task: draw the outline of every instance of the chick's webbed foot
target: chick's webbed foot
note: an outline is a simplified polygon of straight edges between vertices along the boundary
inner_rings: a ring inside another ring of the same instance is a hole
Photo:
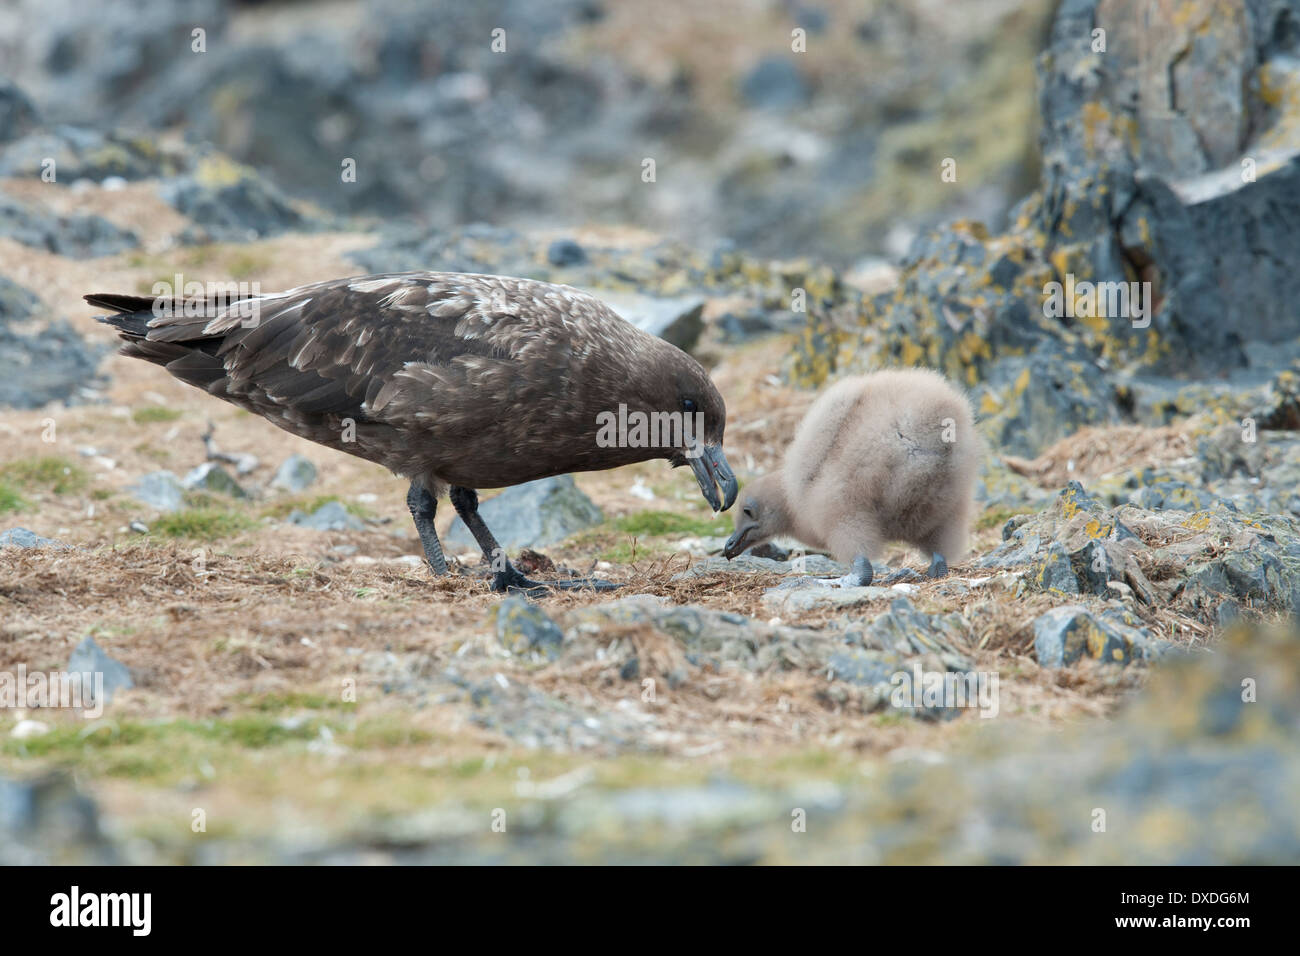
[[[874,573],[871,563],[865,556],[860,555],[854,559],[849,573],[839,578],[816,579],[821,583],[831,587],[863,587],[871,585]]]
[[[945,559],[940,553],[936,552],[932,556],[932,560],[927,572],[927,577],[932,578],[937,578],[945,576],[949,573],[949,569]]]

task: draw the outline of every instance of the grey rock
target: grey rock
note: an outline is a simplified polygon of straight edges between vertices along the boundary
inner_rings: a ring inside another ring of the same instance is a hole
[[[110,703],[118,691],[132,688],[135,683],[127,666],[112,657],[97,644],[92,637],[88,636],[73,651],[66,668],[68,672],[94,675],[92,682],[82,685],[89,691],[93,693],[98,690],[98,683],[102,674],[103,705]]]
[[[23,91],[7,79],[0,79],[0,143],[7,143],[31,131],[38,124],[38,114],[33,104]]]
[[[100,358],[110,347],[89,345],[71,325],[61,320],[50,322],[38,333],[23,334],[18,331],[24,319],[40,312],[42,302],[32,293],[0,275],[0,405],[23,409],[39,408],[53,401],[67,402],[98,381],[96,370]]]
[[[492,677],[481,679],[448,670],[441,677],[455,691],[443,697],[444,701],[467,700],[473,707],[470,720],[476,725],[503,733],[522,747],[555,751],[611,753],[647,751],[654,749],[644,734],[644,724],[611,708],[592,710],[576,702],[543,692],[518,681],[501,682]]]
[[[205,462],[190,471],[182,481],[183,487],[188,490],[198,490],[222,494],[237,498],[247,498],[248,494],[229,473],[218,464],[211,462]]]
[[[790,109],[803,105],[809,97],[808,85],[794,63],[784,56],[769,56],[760,61],[744,78],[741,84],[741,94],[749,105],[764,109]]]
[[[576,485],[571,474],[539,480],[508,488],[492,499],[482,502],[479,511],[503,549],[512,550],[522,547],[543,547],[558,542],[579,531],[604,521],[602,512]],[[457,516],[444,539],[444,544],[456,550],[471,550],[478,546],[469,532]]]
[[[905,665],[900,658],[874,650],[869,650],[858,648],[847,648],[831,655],[828,661],[828,677],[833,680],[841,680],[864,686],[888,685],[894,675],[900,672]]]
[[[598,290],[588,290],[608,304],[622,317],[644,331],[661,338],[685,351],[690,351],[698,341],[704,326],[702,317],[705,299],[697,296],[672,298],[664,298]]]
[[[0,532],[0,548],[6,547],[31,548],[47,548],[65,549],[71,546],[55,539],[43,537],[25,528],[17,527]]]
[[[951,669],[967,669],[971,666],[963,648],[970,636],[970,625],[960,613],[929,614],[918,611],[908,598],[895,598],[886,613],[879,615],[870,623],[861,641],[866,648],[875,647],[898,656],[937,654]]]
[[[293,510],[287,519],[290,523],[318,531],[359,531],[365,529],[365,524],[358,518],[349,512],[341,502],[331,501],[322,505],[309,515],[298,509]]]
[[[170,471],[159,471],[144,475],[134,483],[128,487],[128,491],[135,499],[160,512],[175,512],[183,508],[185,488],[177,477]]]
[[[695,562],[686,570],[673,575],[673,580],[682,580],[720,573],[752,573],[775,574],[792,576],[790,581],[807,576],[824,577],[842,577],[848,572],[848,568],[821,554],[809,554],[787,561],[779,561],[744,553],[731,560],[718,556],[714,556]],[[806,585],[796,584],[798,588]]]
[[[785,588],[771,588],[762,597],[764,607],[775,613],[791,615],[817,610],[835,610],[846,609],[874,601],[895,597],[899,593],[887,588],[874,586],[858,587],[834,587],[824,584],[817,583],[809,587]]]
[[[132,137],[85,127],[60,125],[52,128],[36,128],[0,149],[0,177],[38,178],[45,172],[47,160],[54,159],[57,182],[90,181],[100,183],[115,178],[131,181],[177,174],[187,163],[188,155],[184,150],[163,147],[156,138]]]
[[[561,630],[541,608],[519,595],[513,595],[506,598],[499,607],[496,622],[497,638],[505,648],[515,654],[538,652],[550,660],[559,658],[564,636]]]
[[[547,248],[547,260],[550,265],[562,268],[581,265],[587,262],[586,252],[580,244],[570,239],[560,239],[552,242]]]
[[[123,862],[119,850],[101,829],[98,807],[93,800],[78,789],[71,775],[57,772],[30,779],[16,779],[0,776],[0,866],[77,865],[112,865]]]
[[[163,200],[194,221],[198,230],[183,237],[186,242],[226,241],[242,241],[273,236],[290,231],[306,231],[324,225],[307,218],[275,187],[262,178],[249,174],[230,184],[214,185],[202,182],[192,176],[182,176],[165,182],[159,187]]]
[[[1244,441],[1242,429],[1236,424],[1229,423],[1218,428],[1197,442],[1197,454],[1201,461],[1205,479],[1209,481],[1221,481],[1240,475],[1249,478],[1258,478],[1264,472],[1267,456],[1265,444],[1257,440],[1252,442]]]
[[[41,305],[39,298],[32,292],[0,275],[0,327],[15,321],[24,319],[33,314]]]
[[[271,487],[294,493],[301,492],[310,486],[317,478],[317,469],[311,461],[302,455],[295,453],[285,460],[278,469],[271,483]]]
[[[1135,506],[1149,510],[1165,510],[1198,511],[1214,508],[1233,511],[1239,510],[1233,502],[1209,491],[1183,482],[1170,480],[1158,482],[1138,488],[1129,498],[1129,502]]]
[[[99,216],[57,216],[39,211],[0,194],[0,235],[34,248],[71,258],[83,258],[111,255],[140,246],[135,233],[121,229]]]

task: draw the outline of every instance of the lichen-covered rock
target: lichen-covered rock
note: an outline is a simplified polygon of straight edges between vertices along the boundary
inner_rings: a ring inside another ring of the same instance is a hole
[[[1293,367],[1280,371],[1271,383],[1261,404],[1253,412],[1252,417],[1259,429],[1300,431],[1300,368]]]
[[[1232,511],[1238,510],[1233,502],[1209,491],[1181,481],[1167,480],[1144,485],[1130,495],[1129,502],[1137,507],[1152,511],[1175,510],[1192,512],[1216,509]]]
[[[1036,655],[1040,664],[1047,667],[1063,667],[1074,663],[1085,656],[1094,660],[1124,665],[1136,660],[1148,660],[1159,656],[1167,645],[1153,639],[1145,628],[1133,625],[1131,617],[1116,609],[1108,609],[1099,615],[1080,605],[1065,605],[1046,612],[1034,620],[1033,627]]]
[[[56,183],[69,184],[87,180],[99,183],[113,177],[130,181],[178,174],[190,164],[184,149],[161,143],[154,137],[136,136],[78,126],[60,125],[52,128],[38,127],[0,148],[0,177],[39,178],[53,171]]]
[[[514,654],[540,653],[551,661],[559,657],[564,635],[562,631],[541,608],[517,594],[506,598],[498,608],[496,623],[496,635],[502,646]]]
[[[984,568],[1025,567],[1030,586],[1066,594],[1090,594],[1108,598],[1131,598],[1152,609],[1171,601],[1178,609],[1212,623],[1218,620],[1217,608],[1227,599],[1246,608],[1290,612],[1300,607],[1300,524],[1290,515],[1248,514],[1225,508],[1189,512],[1178,510],[1148,510],[1130,505],[1109,508],[1086,493],[1078,482],[1071,482],[1051,506],[1038,514],[1013,518],[1004,530],[1004,543],[974,562]]]
[[[887,611],[873,618],[862,637],[864,646],[875,647],[900,655],[935,654],[954,671],[971,667],[965,649],[970,634],[970,625],[960,613],[929,614],[918,611],[907,598],[895,598]]]
[[[1043,118],[1043,198],[1027,213],[1037,229],[1052,237],[1058,270],[1094,280],[1151,281],[1156,305],[1149,329],[1135,329],[1128,315],[1085,320],[1108,359],[1141,361],[1187,372],[1244,364],[1244,341],[1276,341],[1294,336],[1294,319],[1286,305],[1300,290],[1284,251],[1296,236],[1285,223],[1300,215],[1300,166],[1290,156],[1300,144],[1300,127],[1284,104],[1300,89],[1300,72],[1294,67],[1294,4],[1286,0],[1258,0],[1226,7],[1208,0],[1191,0],[1153,7],[1130,0],[1066,0],[1058,12],[1047,51],[1040,57],[1040,102]],[[1154,18],[1140,35],[1130,28],[1140,15]],[[1105,51],[1096,50],[1095,29],[1104,30]]]
[[[1134,0],[1068,0],[1060,5],[1047,51],[1039,58],[1040,107],[1044,118],[1042,185],[1015,210],[1009,231],[994,236],[977,223],[955,221],[915,242],[895,291],[865,298],[854,316],[828,309],[813,313],[790,369],[794,381],[815,386],[834,375],[885,365],[929,365],[978,391],[983,426],[999,448],[1029,455],[1082,425],[1114,421],[1133,404],[1126,377],[1139,370],[1185,375],[1245,366],[1252,355],[1267,364],[1283,358],[1249,346],[1287,342],[1296,335],[1292,303],[1300,297],[1300,275],[1287,266],[1300,214],[1300,127],[1288,105],[1300,92],[1294,4],[1286,0],[1253,0],[1220,16],[1211,0],[1191,0],[1149,7]],[[1159,43],[1138,42],[1130,25],[1144,15],[1155,18],[1140,34],[1163,37]],[[1289,421],[1284,398],[1275,420]]]
[[[1090,355],[1080,347],[1043,343],[1026,356],[1007,356],[991,366],[972,395],[980,412],[979,429],[992,446],[1004,454],[1031,455],[1081,427],[1116,423],[1120,416],[1114,387]]]
[[[307,215],[262,176],[223,157],[213,155],[203,158],[193,172],[166,181],[159,187],[163,200],[194,222],[196,229],[181,237],[188,242],[232,241],[237,242],[277,235],[289,231],[309,231],[322,228],[326,223]]]

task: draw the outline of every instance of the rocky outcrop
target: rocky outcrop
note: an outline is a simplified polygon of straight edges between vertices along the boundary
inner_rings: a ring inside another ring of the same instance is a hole
[[[852,320],[828,311],[815,315],[791,372],[808,383],[878,363],[932,365],[974,389],[989,437],[1011,452],[1030,453],[1082,426],[1113,421],[1132,410],[1134,377],[1155,374],[1204,374],[1286,357],[1266,346],[1295,339],[1299,277],[1285,264],[1297,258],[1295,222],[1300,222],[1300,128],[1296,121],[1300,74],[1294,64],[1300,48],[1300,7],[1292,0],[1252,0],[1220,14],[1222,4],[1201,0],[1149,4],[1135,0],[1065,0],[1038,65],[1043,157],[1041,185],[1017,209],[1008,232],[992,235],[976,223],[957,222],[920,239],[907,257],[898,289],[865,300]]]

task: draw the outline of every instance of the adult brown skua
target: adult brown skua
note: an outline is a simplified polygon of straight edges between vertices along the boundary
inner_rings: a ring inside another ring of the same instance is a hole
[[[685,352],[625,321],[596,298],[573,288],[520,278],[452,273],[405,273],[329,280],[279,293],[186,298],[108,294],[86,295],[86,301],[113,314],[99,317],[126,340],[121,353],[163,366],[173,376],[306,439],[383,465],[411,482],[406,500],[430,567],[441,576],[448,569],[434,526],[437,499],[445,492],[493,567],[491,589],[542,593],[543,588],[613,587],[609,582],[588,579],[528,580],[512,566],[478,512],[477,489],[505,487],[558,474],[602,470],[656,458],[691,466],[705,498],[716,512],[732,506],[738,485],[722,451],[726,405],[704,369]],[[668,414],[664,428],[611,437],[608,421]]]

